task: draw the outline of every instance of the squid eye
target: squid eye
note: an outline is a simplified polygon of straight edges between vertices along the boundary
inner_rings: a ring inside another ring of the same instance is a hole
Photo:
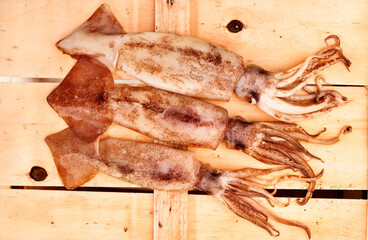
[[[256,99],[254,97],[250,96],[248,98],[248,102],[251,104],[256,104]]]

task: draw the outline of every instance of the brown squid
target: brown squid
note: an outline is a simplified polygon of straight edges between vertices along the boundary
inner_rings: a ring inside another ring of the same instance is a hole
[[[170,148],[163,145],[108,138],[103,140],[87,144],[76,137],[69,128],[60,132],[47,137],[46,141],[50,148],[54,158],[58,158],[59,163],[66,167],[60,177],[69,179],[68,186],[70,188],[83,184],[83,176],[88,181],[96,172],[84,171],[86,166],[95,168],[112,176],[144,187],[168,191],[200,189],[215,197],[226,205],[237,215],[263,228],[273,236],[279,236],[279,231],[268,221],[269,217],[280,223],[303,228],[307,233],[310,239],[311,233],[308,227],[302,223],[296,221],[284,219],[276,215],[258,202],[256,198],[265,198],[271,206],[275,204],[281,206],[287,206],[290,202],[281,202],[263,188],[273,186],[279,182],[291,179],[296,179],[309,182],[314,181],[318,178],[304,178],[300,176],[284,174],[274,178],[266,178],[262,176],[277,172],[281,172],[287,168],[283,167],[271,169],[262,169],[246,168],[234,171],[213,169],[208,165],[204,165],[195,159],[193,152]],[[70,160],[74,160],[73,164],[69,166]],[[82,177],[81,172],[86,172]],[[94,150],[98,148],[98,153]]]
[[[154,87],[190,96],[208,99],[229,100],[234,89],[239,97],[247,101],[256,103],[266,113],[280,120],[293,122],[316,116],[329,111],[348,100],[337,92],[322,90],[313,93],[308,90],[306,94],[297,94],[298,90],[305,89],[307,79],[324,69],[336,63],[341,62],[348,68],[351,63],[343,54],[338,36],[333,35],[326,38],[326,42],[332,38],[335,42],[309,57],[302,63],[286,71],[277,73],[269,72],[258,66],[244,66],[243,62],[241,57],[222,48],[194,38],[165,33],[150,32],[129,34],[124,32],[106,4],[104,4],[80,27],[68,37],[59,41],[56,46],[65,53],[73,56],[88,55],[97,59],[112,71],[117,68],[142,81]],[[112,26],[120,31],[106,32]]]
[[[319,134],[311,135],[299,126],[293,123],[261,122],[250,123],[238,117],[229,119],[227,110],[216,105],[186,96],[149,87],[141,87],[123,86],[112,89],[113,78],[107,68],[96,60],[86,56],[82,56],[68,74],[63,81],[46,99],[49,103],[67,123],[76,136],[86,142],[93,142],[114,122],[160,141],[176,145],[193,146],[216,149],[221,142],[225,141],[228,148],[240,150],[267,164],[287,166],[300,172],[308,178],[316,177],[313,171],[307,162],[307,157],[320,159],[310,153],[298,141],[303,141],[327,144],[337,141],[346,133],[351,131],[351,127],[344,127],[338,137],[327,140],[321,140],[317,138]],[[311,196],[315,186],[315,181],[310,181],[307,196],[300,203],[305,204]]]

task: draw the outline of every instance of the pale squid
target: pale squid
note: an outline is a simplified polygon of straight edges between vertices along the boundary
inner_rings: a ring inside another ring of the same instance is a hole
[[[239,97],[247,101],[256,103],[263,111],[279,120],[294,122],[313,117],[329,111],[346,101],[346,97],[335,91],[326,91],[322,89],[311,93],[306,87],[306,80],[320,71],[336,63],[342,62],[348,69],[351,63],[343,54],[338,37],[334,35],[327,37],[326,41],[332,38],[335,42],[309,57],[302,63],[291,69],[277,73],[269,72],[258,66],[245,66],[241,57],[222,48],[198,39],[173,34],[152,32],[138,33],[133,34],[125,33],[105,3],[85,23],[69,36],[56,44],[61,51],[73,56],[87,55],[97,59],[112,71],[119,69],[140,80],[154,87],[190,96],[208,99],[229,100],[234,89]],[[306,94],[296,94],[301,89],[305,90]],[[113,31],[106,31],[106,29],[113,29]]]
[[[94,168],[106,173],[113,177],[139,185],[143,187],[169,191],[199,189],[212,195],[226,205],[237,215],[263,228],[273,236],[279,236],[279,231],[268,221],[270,217],[278,222],[304,229],[310,239],[311,233],[308,227],[304,224],[296,221],[284,219],[276,215],[258,202],[255,198],[265,198],[271,206],[275,204],[281,206],[287,206],[290,201],[283,203],[278,200],[270,193],[263,188],[273,186],[281,181],[295,179],[309,182],[314,181],[320,177],[310,178],[305,178],[295,175],[284,174],[274,178],[264,178],[264,176],[275,172],[281,172],[287,168],[283,167],[271,169],[262,169],[246,168],[234,171],[213,169],[208,165],[204,165],[195,159],[193,152],[175,149],[163,145],[108,138],[103,140],[90,143],[86,143],[78,139],[69,128],[47,137],[46,141],[53,155],[58,167],[60,177],[67,188],[72,189],[83,184],[95,176]]]
[[[310,135],[301,127],[293,123],[267,122],[260,122],[250,123],[240,118],[229,118],[227,110],[216,105],[186,96],[149,87],[140,87],[124,86],[113,89],[113,78],[111,72],[97,60],[86,56],[81,56],[78,61],[58,87],[46,98],[53,109],[64,119],[76,136],[86,142],[93,142],[114,122],[160,141],[176,145],[193,146],[216,149],[221,142],[225,141],[228,148],[240,150],[267,164],[287,166],[300,172],[309,179],[316,177],[312,169],[307,162],[307,157],[319,159],[307,151],[298,141],[302,141],[329,144],[336,142],[346,133],[352,131],[350,126],[344,127],[338,136],[328,140],[316,139],[319,134]],[[303,205],[309,200],[315,187],[315,181],[310,181],[307,196],[298,202]]]

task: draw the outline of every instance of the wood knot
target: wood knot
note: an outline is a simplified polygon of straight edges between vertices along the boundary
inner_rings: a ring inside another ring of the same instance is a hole
[[[29,176],[36,181],[41,181],[45,180],[48,175],[46,170],[43,168],[38,166],[34,166],[33,168],[32,166],[31,172],[30,170]]]
[[[244,27],[243,23],[241,21],[237,20],[233,20],[229,22],[226,27],[230,32],[235,33],[240,32]]]

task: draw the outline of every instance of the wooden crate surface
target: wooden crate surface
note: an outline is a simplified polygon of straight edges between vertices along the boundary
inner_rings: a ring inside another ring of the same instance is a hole
[[[0,207],[1,218],[0,223],[4,230],[0,231],[0,239],[24,239],[25,235],[29,239],[53,239],[57,240],[76,239],[152,239],[153,211],[153,194],[139,193],[110,193],[67,191],[12,190],[2,189],[0,193],[1,202]],[[300,207],[294,202],[286,208],[275,208],[273,211],[284,217],[301,220],[309,226],[313,234],[312,239],[365,239],[366,217],[363,213],[366,208],[366,201],[362,200],[320,199],[312,199],[306,206]],[[236,216],[222,204],[216,201],[210,196],[190,194],[188,198],[189,214],[188,239],[274,239],[249,222]],[[281,232],[281,236],[275,239],[281,240],[290,239],[307,239],[303,230],[274,223]]]
[[[51,78],[63,78],[75,62],[69,56],[61,54],[54,46],[55,42],[68,34],[85,21],[103,1],[66,1],[48,0],[15,1],[3,0],[0,5],[0,77],[6,77],[0,85],[0,217],[1,224],[0,239],[24,239],[24,235],[32,239],[98,239],[102,237],[109,239],[152,239],[156,230],[153,193],[124,193],[5,189],[9,186],[61,186],[51,155],[43,139],[48,135],[63,129],[67,126],[48,105],[45,99],[48,94],[58,84],[49,82],[16,83],[10,82],[12,77]],[[247,64],[255,63],[275,72],[295,65],[324,46],[323,39],[331,33],[341,36],[343,52],[354,62],[349,73],[342,65],[336,65],[323,72],[328,82],[336,85],[328,87],[337,90],[353,101],[324,116],[299,123],[312,133],[327,126],[326,137],[336,134],[343,125],[351,125],[354,131],[337,144],[329,146],[320,146],[313,144],[304,144],[310,152],[324,159],[325,163],[312,160],[311,165],[315,170],[325,168],[325,175],[317,184],[318,189],[367,189],[367,103],[368,67],[365,61],[368,57],[368,2],[363,0],[349,1],[290,1],[244,1],[190,1],[189,35],[220,45],[243,56]],[[275,212],[283,216],[305,222],[312,230],[313,239],[331,239],[331,233],[337,239],[367,239],[367,201],[343,199],[312,199],[306,206],[300,207],[294,203],[286,208],[276,208]],[[237,217],[211,196],[188,194],[188,239],[272,239],[266,232]],[[126,32],[154,31],[156,26],[165,26],[165,20],[155,21],[155,1],[111,0],[107,1]],[[240,152],[227,149],[222,143],[216,151],[205,149],[193,148],[198,159],[219,168],[234,169],[246,166],[253,167],[268,167]],[[241,101],[234,95],[229,102],[212,101],[228,109],[231,116],[240,115],[250,121],[272,120],[256,107]],[[86,187],[122,187],[140,191],[140,187],[120,181],[100,173]],[[105,135],[109,136],[146,141],[152,140],[114,124]],[[281,233],[280,239],[299,239],[306,238],[305,234],[299,229],[276,224]],[[49,174],[45,181],[35,182],[28,175],[30,168],[35,165],[44,167]],[[235,19],[242,21],[247,27],[235,35],[226,29],[227,23]],[[291,189],[306,188],[302,183],[284,182],[278,188]],[[121,72],[114,72],[115,79],[132,79]],[[178,25],[176,29],[185,31],[185,27]],[[189,16],[180,15],[183,19]]]

